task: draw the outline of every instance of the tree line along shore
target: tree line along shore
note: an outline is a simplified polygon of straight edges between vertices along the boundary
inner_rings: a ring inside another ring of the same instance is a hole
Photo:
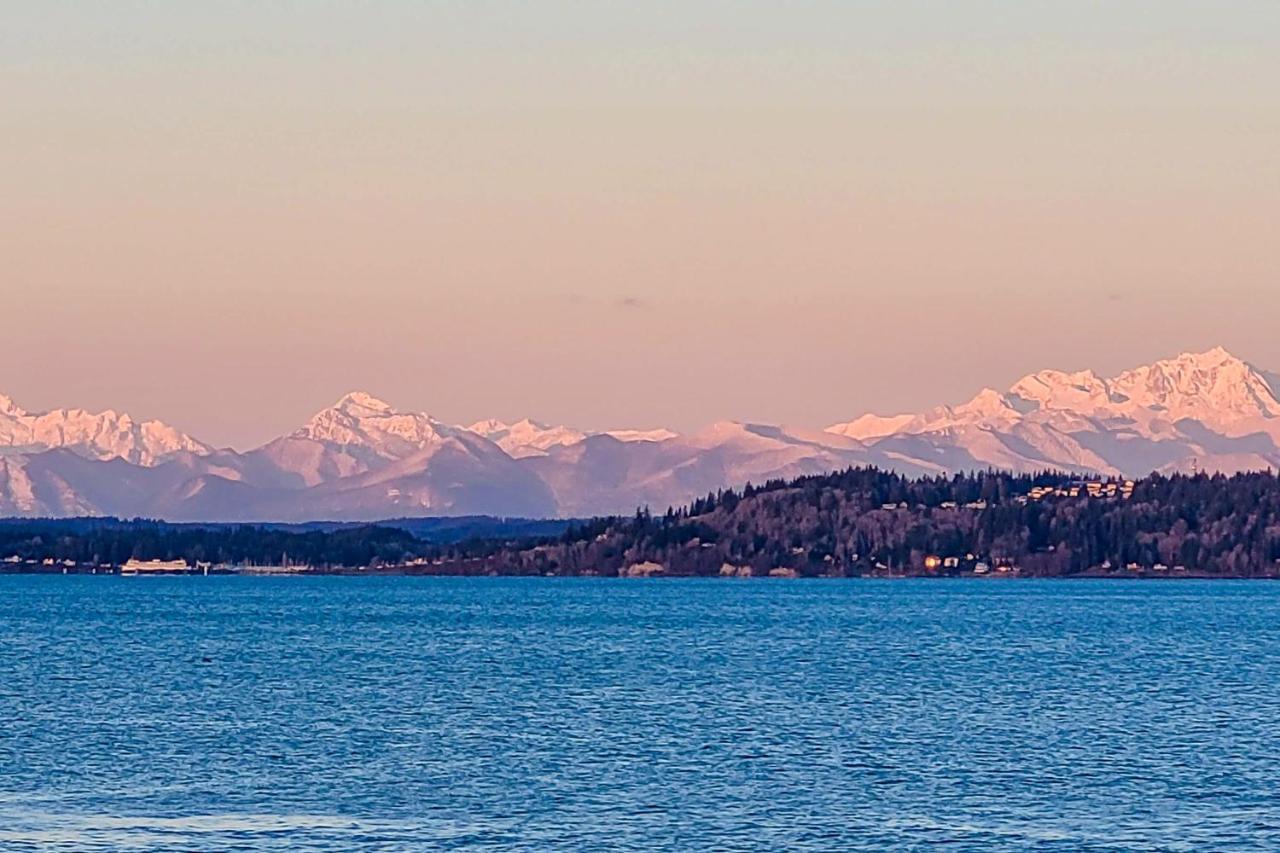
[[[0,572],[99,573],[261,572],[498,575],[773,577],[945,576],[1036,577],[1280,577],[1280,478],[1269,472],[1222,475],[1155,475],[1136,481],[1085,478],[1050,472],[1026,476],[993,471],[916,480],[876,468],[851,468],[843,471],[717,492],[657,514],[644,507],[633,515],[569,522],[558,535],[529,535],[530,525],[489,525],[484,535],[451,542],[432,541],[391,523],[304,528],[245,524],[175,525],[139,519],[7,520],[0,524]]]

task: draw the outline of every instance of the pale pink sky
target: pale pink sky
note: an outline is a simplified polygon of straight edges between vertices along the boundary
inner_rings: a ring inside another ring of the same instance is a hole
[[[582,3],[116,3],[94,7],[52,0],[7,12],[0,44],[0,133],[5,150],[0,215],[4,341],[0,389],[28,408],[109,406],[167,420],[211,442],[247,447],[274,436],[355,387],[450,421],[527,416],[589,428],[666,425],[685,430],[722,417],[817,425],[957,400],[1040,367],[1115,369],[1218,343],[1262,365],[1280,369],[1280,3],[1048,2]]]

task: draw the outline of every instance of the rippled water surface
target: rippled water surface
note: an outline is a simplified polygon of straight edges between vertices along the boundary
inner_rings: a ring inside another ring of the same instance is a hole
[[[881,849],[950,841],[957,849],[1280,849],[1280,585],[1263,582],[629,581],[541,579],[0,577],[0,850],[140,850],[513,848],[646,849]]]

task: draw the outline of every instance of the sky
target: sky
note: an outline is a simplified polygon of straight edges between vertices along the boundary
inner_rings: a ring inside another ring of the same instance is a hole
[[[272,438],[357,387],[450,422],[526,417],[587,428],[668,426],[685,431],[722,418],[815,426],[957,401],[1040,368],[1116,370],[1220,344],[1265,368],[1280,365],[1280,2],[1083,1],[608,2],[393,0],[359,2],[7,0],[0,40],[0,389],[31,411],[69,405],[161,418],[214,444],[248,448]]]

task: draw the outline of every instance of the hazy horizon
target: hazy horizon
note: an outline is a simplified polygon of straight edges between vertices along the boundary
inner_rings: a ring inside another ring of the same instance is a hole
[[[287,430],[356,388],[449,422],[528,417],[590,429],[664,426],[686,431],[722,418],[822,426],[869,412],[886,414],[957,401],[1040,368],[1118,370],[1218,344],[1263,368],[1280,369],[1280,240],[1279,3],[1138,3],[981,3],[647,4],[642,8],[566,3],[195,4],[26,4],[10,12],[0,39],[0,126],[13,167],[0,208],[6,338],[0,390],[30,410],[76,405],[161,419],[216,445],[247,449]]]

